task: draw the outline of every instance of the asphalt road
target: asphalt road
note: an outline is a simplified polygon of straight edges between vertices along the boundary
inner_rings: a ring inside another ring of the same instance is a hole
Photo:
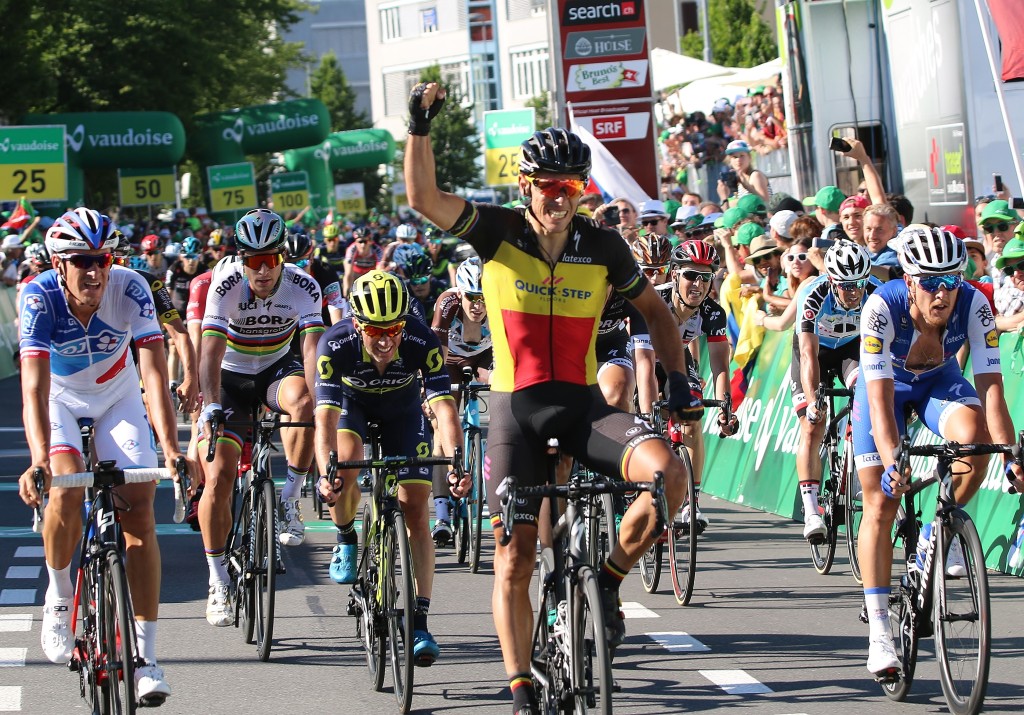
[[[689,607],[678,607],[669,591],[646,594],[635,570],[623,587],[629,635],[613,666],[621,691],[614,700],[616,713],[640,715],[733,709],[754,714],[932,713],[945,711],[931,640],[924,643],[913,690],[905,704],[889,703],[864,668],[868,630],[858,619],[861,592],[852,579],[843,550],[830,576],[815,574],[797,523],[706,497],[701,506],[712,522],[701,543],[695,596]],[[326,569],[334,539],[331,526],[308,517],[307,543],[285,551],[288,573],[279,579],[274,649],[269,663],[261,663],[236,629],[209,627],[204,618],[207,572],[198,535],[172,523],[171,489],[166,484],[157,491],[163,561],[163,587],[158,651],[174,693],[161,712],[218,714],[396,712],[389,674],[384,693],[371,691],[353,620],[344,614],[348,589],[329,580]],[[30,511],[17,499],[16,477],[29,463],[20,417],[20,388],[15,378],[0,383],[0,711],[54,714],[86,711],[77,691],[77,675],[44,660],[39,644],[41,601],[46,585],[40,539],[29,530]],[[441,552],[429,625],[443,651],[434,668],[416,670],[414,712],[445,714],[508,713],[510,700],[490,613],[491,572],[470,575],[448,551]],[[986,706],[988,712],[1024,712],[1024,622],[1020,616],[1023,601],[1019,579],[990,574],[994,611],[992,668]]]

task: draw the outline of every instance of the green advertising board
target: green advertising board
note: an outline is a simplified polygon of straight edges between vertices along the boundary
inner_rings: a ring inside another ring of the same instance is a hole
[[[31,201],[62,201],[68,198],[65,135],[64,125],[12,126],[0,127],[0,201],[18,200],[23,197]]]
[[[179,118],[169,112],[141,111],[137,112],[93,112],[27,115],[26,124],[63,124],[67,127],[66,143],[75,164],[83,168],[109,168],[174,166],[181,160],[185,149],[185,130]]]
[[[244,211],[258,207],[254,168],[252,162],[242,162],[207,167],[207,177],[212,213],[231,213]]]
[[[701,488],[706,493],[754,508],[801,521],[801,503],[796,472],[796,454],[800,437],[799,421],[793,409],[789,385],[792,329],[783,332],[767,331],[748,380],[747,394],[736,411],[741,427],[736,435],[723,439],[718,436],[717,410],[707,410],[703,423],[706,458]],[[976,521],[989,568],[1007,571],[1007,553],[1024,510],[1020,495],[1009,495],[999,459],[992,459],[980,490],[968,505],[968,511]],[[1016,429],[1024,428],[1024,357],[1020,353],[1020,338],[1015,334],[1004,334],[1000,341],[1006,401]],[[915,444],[936,443],[940,440],[919,423],[909,429]],[[925,519],[930,519],[935,502],[935,486],[923,491],[918,501]],[[934,459],[912,459],[915,474],[927,473],[934,465]],[[706,350],[700,360],[708,379]],[[969,362],[965,372],[969,378],[972,374]],[[794,525],[794,538],[799,538],[799,529]],[[1022,576],[1022,566],[1012,572]]]
[[[174,204],[176,200],[176,170],[174,166],[158,168],[123,168],[118,170],[118,180],[121,206],[132,206]]]
[[[284,172],[271,175],[270,181],[274,210],[279,212],[298,211],[309,205],[309,179],[306,171]]]
[[[535,120],[535,109],[526,109],[485,111],[484,116],[484,133],[486,185],[491,186],[513,185],[518,183],[518,168],[521,143],[534,134]]]

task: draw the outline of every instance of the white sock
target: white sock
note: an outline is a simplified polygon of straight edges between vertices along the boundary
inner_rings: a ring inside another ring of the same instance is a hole
[[[299,498],[301,488],[306,478],[306,472],[299,472],[292,465],[287,465],[287,479],[281,491],[281,500],[294,500]]]
[[[868,618],[870,637],[874,638],[883,636],[892,637],[888,614],[888,608],[890,588],[886,587],[864,588],[864,595]]]
[[[818,483],[802,482],[800,488],[805,520],[811,514],[819,515],[819,511],[818,507],[819,487]]]
[[[45,600],[50,600],[60,598],[69,599],[74,597],[74,587],[71,580],[71,564],[61,569],[55,569],[47,563],[46,567],[49,579],[49,584],[46,593]]]
[[[225,586],[229,584],[230,578],[227,571],[226,562],[226,557],[224,553],[212,554],[207,553],[207,561],[210,573],[209,582],[209,586]]]
[[[135,625],[136,629],[138,652],[148,664],[156,665],[157,663],[155,646],[157,633],[157,621],[147,621],[137,620]]]

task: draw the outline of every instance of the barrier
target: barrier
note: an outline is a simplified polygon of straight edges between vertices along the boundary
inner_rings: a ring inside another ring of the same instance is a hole
[[[703,424],[707,453],[701,491],[736,503],[802,521],[795,458],[800,436],[799,423],[792,406],[788,377],[791,357],[792,329],[782,332],[767,331],[750,376],[746,396],[737,411],[742,428],[737,435],[723,439],[718,438],[717,410],[707,410]],[[981,489],[967,507],[977,524],[988,567],[1024,576],[1024,567],[1013,570],[1007,568],[1007,554],[1024,511],[1024,498],[1009,494],[1000,459],[992,459]],[[1006,399],[1016,430],[1024,429],[1024,358],[1020,354],[1020,335],[1004,333],[1000,342]],[[932,517],[935,501],[935,486],[923,492],[918,502],[926,521]],[[936,443],[940,440],[919,423],[909,429],[915,444]],[[933,469],[934,459],[918,458],[912,463],[917,474]],[[799,530],[793,528],[794,538],[799,538]],[[708,360],[702,358],[705,374]],[[967,376],[972,374],[968,363]]]
[[[0,290],[0,379],[6,378],[16,373],[13,357],[18,348],[18,334],[15,320],[17,316],[16,307],[16,298],[17,292],[16,287],[2,286]]]

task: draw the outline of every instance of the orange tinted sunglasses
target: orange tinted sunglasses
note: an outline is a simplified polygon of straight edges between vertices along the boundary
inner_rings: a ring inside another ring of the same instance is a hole
[[[275,268],[285,261],[282,253],[273,253],[271,254],[258,254],[242,256],[242,261],[245,266],[255,271],[259,271],[261,267],[265,266],[269,269]]]
[[[564,190],[567,197],[571,199],[581,195],[586,185],[584,181],[580,179],[545,179],[528,176],[525,178],[543,195],[548,198],[558,198]]]
[[[403,331],[405,327],[405,320],[386,326],[378,326],[370,324],[356,323],[360,330],[372,339],[378,339],[385,336],[389,338],[394,338],[400,335]]]

